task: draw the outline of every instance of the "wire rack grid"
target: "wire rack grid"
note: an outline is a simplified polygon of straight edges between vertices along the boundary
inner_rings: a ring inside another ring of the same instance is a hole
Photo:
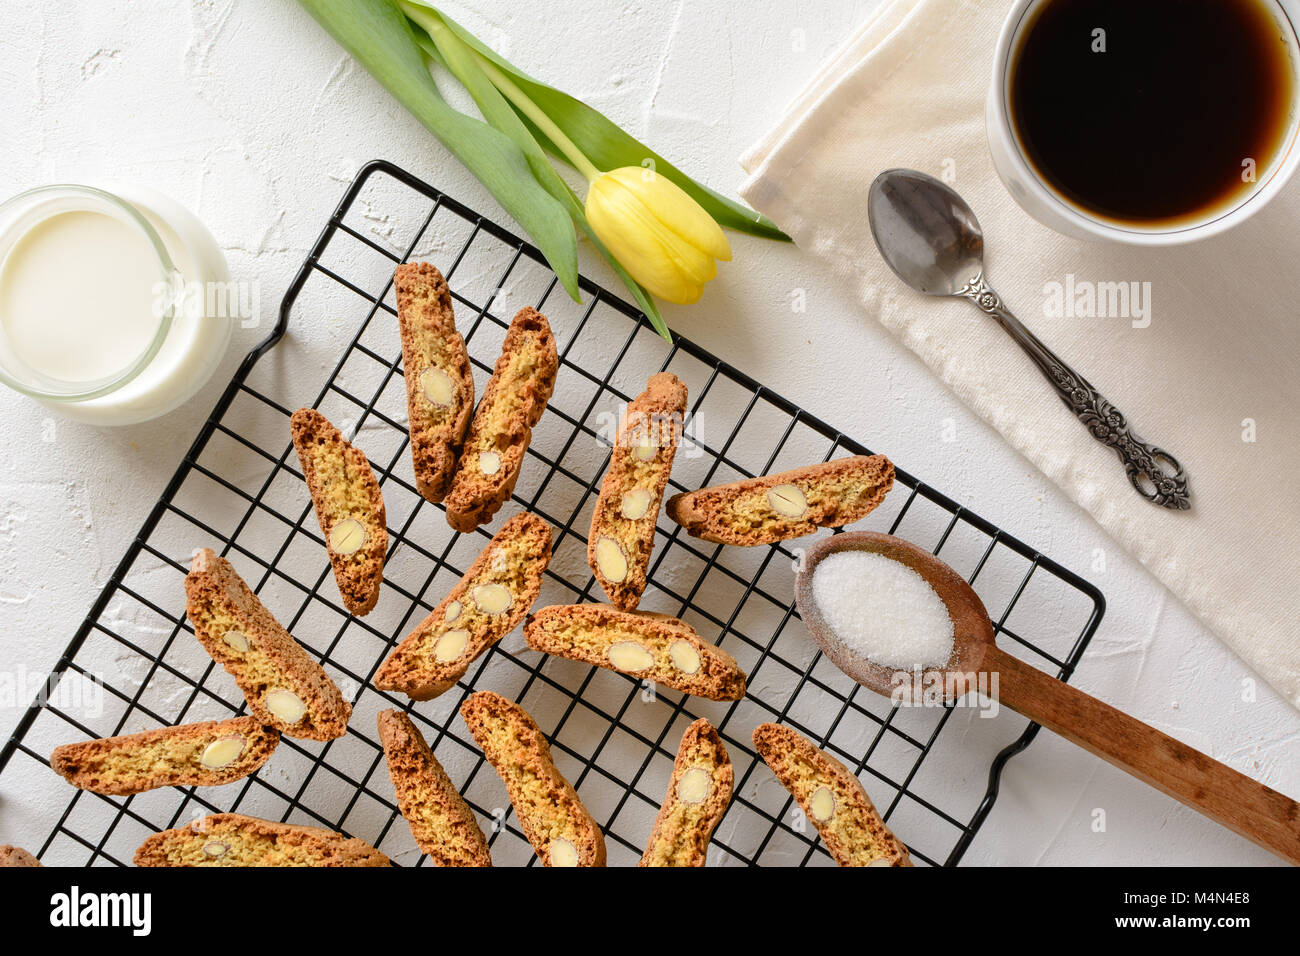
[[[537,429],[513,500],[499,518],[526,507],[555,528],[554,556],[537,606],[603,599],[585,563],[586,532],[618,414],[654,371],[671,370],[691,389],[688,419],[671,486],[683,490],[868,450],[684,339],[663,343],[633,307],[584,279],[584,304],[572,304],[535,248],[396,166],[376,161],[353,181],[284,298],[276,329],[247,357],[32,707],[0,754],[0,776],[21,758],[49,777],[47,755],[57,743],[244,713],[243,699],[228,676],[203,654],[185,617],[182,581],[194,549],[209,546],[229,557],[270,608],[355,702],[347,736],[325,744],[286,738],[261,772],[216,789],[170,788],[123,799],[63,789],[38,854],[48,863],[121,866],[147,834],[211,812],[231,811],[339,829],[373,843],[400,863],[426,864],[401,820],[376,734],[375,714],[386,706],[408,709],[486,827],[496,864],[536,864],[501,787],[455,711],[472,690],[493,689],[521,703],[538,720],[563,771],[605,831],[611,866],[636,862],[665,791],[677,743],[689,721],[706,716],[721,732],[736,769],[735,799],[713,838],[711,865],[826,865],[832,862],[805,819],[752,751],[751,729],[767,719],[792,725],[852,768],[919,864],[959,862],[993,805],[1005,761],[1028,745],[1039,728],[1012,714],[971,707],[901,707],[876,697],[837,672],[807,639],[791,597],[798,542],[752,550],[696,542],[662,516],[644,607],[680,616],[734,655],[749,674],[749,692],[739,703],[703,701],[527,649],[517,631],[482,657],[453,691],[421,704],[374,690],[370,679],[391,650],[457,580],[497,525],[459,536],[416,491],[407,453],[404,387],[391,286],[392,265],[410,258],[428,258],[447,275],[481,392],[514,309],[528,303],[549,314],[562,357],[555,397]],[[1067,680],[1100,622],[1105,601],[1089,583],[900,469],[896,489],[861,526],[901,534],[939,553],[970,580],[990,608],[1001,645]],[[364,619],[343,611],[287,432],[292,409],[309,401],[356,438],[380,477],[389,517],[390,548],[379,607]],[[292,317],[346,328],[347,348],[312,398],[311,370],[295,367],[289,341],[269,356]]]

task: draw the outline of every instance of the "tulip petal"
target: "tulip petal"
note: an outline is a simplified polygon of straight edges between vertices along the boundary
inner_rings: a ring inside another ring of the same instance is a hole
[[[678,234],[682,240],[716,259],[729,262],[732,256],[729,243],[721,227],[699,204],[675,183],[651,169],[640,167],[621,167],[605,175],[625,186],[641,198],[664,225]]]
[[[655,295],[677,304],[690,304],[700,299],[704,285],[717,274],[712,257],[682,240],[680,236],[658,219],[635,192],[606,174],[593,183],[587,198],[586,209],[589,222],[609,250],[638,282]]]
[[[370,73],[453,153],[485,186],[511,216],[528,232],[573,298],[579,299],[577,241],[571,218],[564,205],[539,184],[525,155],[509,137],[478,119],[457,111],[444,99],[429,71],[409,21],[391,0],[299,0],[304,8]]]

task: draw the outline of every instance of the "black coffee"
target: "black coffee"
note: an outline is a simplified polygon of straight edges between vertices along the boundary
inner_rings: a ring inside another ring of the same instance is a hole
[[[1195,219],[1231,207],[1260,182],[1284,146],[1295,98],[1295,73],[1285,40],[1292,28],[1269,0],[1048,0],[1038,9],[1011,60],[1010,119],[1034,168],[1064,197],[1104,218],[1144,225]]]

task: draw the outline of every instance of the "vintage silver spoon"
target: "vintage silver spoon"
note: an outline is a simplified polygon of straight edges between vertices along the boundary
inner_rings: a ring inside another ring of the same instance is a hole
[[[1191,508],[1186,473],[1171,454],[1140,439],[1129,427],[1125,416],[1080,375],[1050,350],[1007,309],[983,276],[983,235],[975,214],[956,192],[939,180],[915,170],[893,169],[880,174],[870,187],[868,209],[871,231],[886,263],[908,285],[926,295],[966,298],[996,320],[1039,367],[1063,400],[1099,442],[1115,449],[1135,490],[1147,499],[1164,508],[1180,510]]]

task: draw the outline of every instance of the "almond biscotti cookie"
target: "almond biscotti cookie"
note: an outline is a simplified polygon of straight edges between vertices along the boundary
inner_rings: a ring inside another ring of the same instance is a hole
[[[0,845],[0,868],[20,868],[41,867],[42,865],[34,855],[18,847],[10,845]]]
[[[647,570],[653,549],[657,519],[674,458],[680,441],[687,400],[687,388],[675,375],[660,372],[649,379],[647,389],[627,407],[619,428],[609,464],[593,514],[588,540],[588,562],[599,584],[616,607],[628,611],[635,609],[646,586]]]
[[[344,439],[338,429],[315,409],[301,408],[291,418],[292,437],[326,545],[333,573],[345,607],[354,615],[365,615],[376,605],[381,589],[383,567],[388,540],[385,509],[379,484],[364,453]]]
[[[235,813],[213,814],[185,826],[160,832],[148,837],[135,854],[134,863],[141,867],[377,867],[390,865],[390,859],[363,841],[321,828],[272,822]]]
[[[558,369],[556,345],[546,317],[534,309],[525,307],[516,315],[505,336],[502,350],[475,414],[444,505],[449,525],[458,532],[467,532],[490,519],[513,492],[534,427],[540,419],[553,392]]]
[[[525,512],[508,519],[458,583],[428,617],[395,649],[376,674],[373,682],[377,689],[402,692],[416,700],[429,700],[454,686],[478,657],[516,627],[539,596],[543,574],[551,557],[552,532],[548,522]]]
[[[772,723],[763,723],[754,730],[753,737],[756,750],[817,829],[832,857],[843,867],[878,866],[906,867],[912,865],[907,849],[885,825],[859,780],[840,762],[791,729]]]
[[[484,755],[502,778],[524,833],[545,867],[603,867],[607,854],[603,834],[571,785],[555,767],[548,743],[533,720],[521,707],[494,693],[483,691],[471,695],[459,710]]]
[[[714,700],[739,700],[744,696],[747,678],[732,655],[705,641],[689,624],[667,615],[647,612],[626,612],[604,604],[549,606],[531,616],[525,626],[525,641],[535,650],[591,664],[650,681],[687,693]]]
[[[268,611],[228,561],[203,548],[196,555],[186,579],[187,614],[201,643],[213,659],[224,666],[243,692],[251,712],[259,721],[293,737],[327,741],[344,735],[352,708],[333,681]]]
[[[279,743],[280,735],[276,728],[265,726],[258,717],[244,716],[227,720],[189,724],[59,746],[50,754],[50,767],[75,787],[103,794],[129,795],[167,786],[220,786],[243,778],[263,767]]]
[[[756,546],[804,536],[824,527],[840,527],[861,519],[877,507],[894,484],[894,466],[883,456],[857,456],[674,496],[667,504],[667,514],[693,536],[717,543],[742,546]]]
[[[453,471],[473,412],[474,384],[469,356],[463,338],[455,328],[452,296],[442,273],[430,263],[406,263],[395,268],[394,283],[408,403],[408,425],[415,480],[420,494],[432,503],[440,503],[449,491]]]
[[[688,727],[679,746],[669,787],[639,866],[644,867],[699,867],[705,865],[710,837],[730,804],[734,779],[734,770],[718,731],[702,717]]]
[[[407,821],[416,844],[440,867],[489,867],[491,863],[487,842],[471,809],[460,794],[408,715],[396,710],[385,710],[378,714],[378,731],[400,810]]]

